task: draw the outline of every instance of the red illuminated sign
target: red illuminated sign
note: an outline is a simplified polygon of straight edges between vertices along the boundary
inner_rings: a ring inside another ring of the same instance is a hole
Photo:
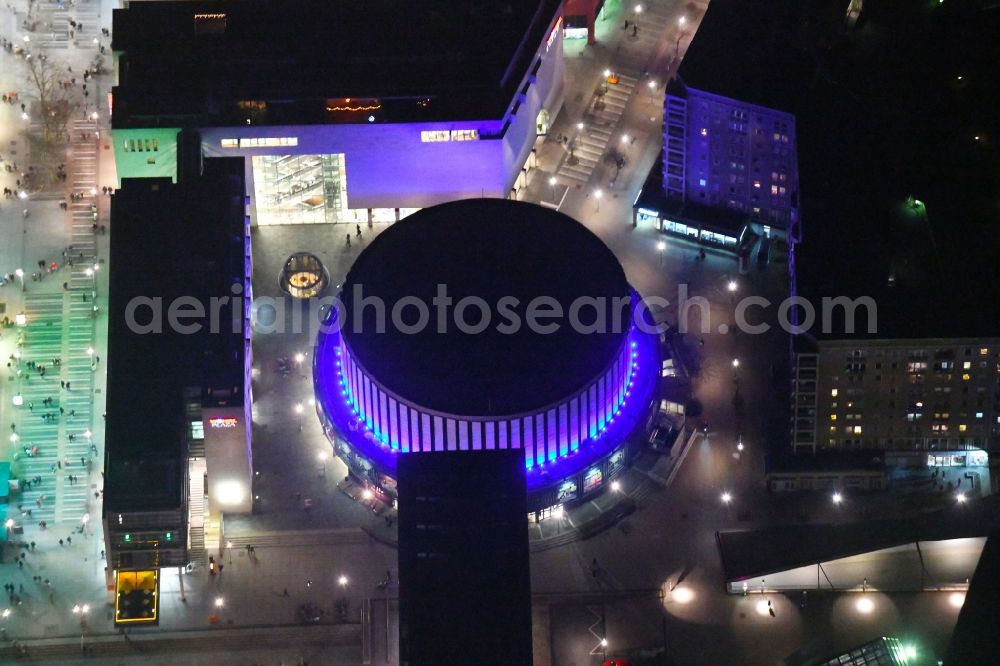
[[[209,424],[211,428],[216,428],[227,429],[236,428],[238,424],[238,420],[233,417],[228,417],[226,418],[215,418],[209,419]]]
[[[562,25],[563,20],[562,17],[559,17],[556,22],[554,27],[547,39],[546,46],[546,52],[547,52],[557,37]]]

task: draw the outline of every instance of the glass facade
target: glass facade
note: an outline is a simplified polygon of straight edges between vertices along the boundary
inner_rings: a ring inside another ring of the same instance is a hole
[[[334,223],[345,221],[347,209],[346,172],[343,154],[323,154],[319,155],[254,155],[252,159],[257,221],[258,225]]]

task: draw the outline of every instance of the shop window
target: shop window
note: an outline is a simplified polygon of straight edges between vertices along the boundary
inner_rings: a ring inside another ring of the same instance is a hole
[[[451,141],[474,141],[479,139],[478,130],[472,129],[467,130],[451,130]]]
[[[222,139],[220,143],[222,148],[229,149],[235,149],[239,147],[239,140],[234,138],[230,138],[228,139]]]
[[[445,142],[450,140],[450,133],[446,130],[441,130],[437,131],[421,131],[421,142]]]

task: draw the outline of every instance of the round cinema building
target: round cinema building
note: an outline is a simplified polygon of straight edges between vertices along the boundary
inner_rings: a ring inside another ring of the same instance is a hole
[[[556,211],[516,201],[483,199],[452,202],[420,210],[382,232],[357,257],[317,338],[313,362],[317,412],[337,455],[345,461],[352,476],[386,501],[395,501],[396,460],[399,455],[487,449],[520,449],[524,455],[530,516],[537,519],[604,489],[627,465],[633,453],[629,437],[644,425],[655,403],[658,369],[658,336],[646,325],[638,294],[628,284],[622,266],[603,242],[578,222]]]

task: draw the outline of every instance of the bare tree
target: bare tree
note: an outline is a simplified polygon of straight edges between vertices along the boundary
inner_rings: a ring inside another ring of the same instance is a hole
[[[42,126],[42,139],[46,142],[52,142],[65,135],[71,109],[70,92],[63,84],[59,77],[65,68],[57,65],[43,51],[27,56],[28,79],[37,95],[38,102],[32,108],[32,114],[37,114]]]

